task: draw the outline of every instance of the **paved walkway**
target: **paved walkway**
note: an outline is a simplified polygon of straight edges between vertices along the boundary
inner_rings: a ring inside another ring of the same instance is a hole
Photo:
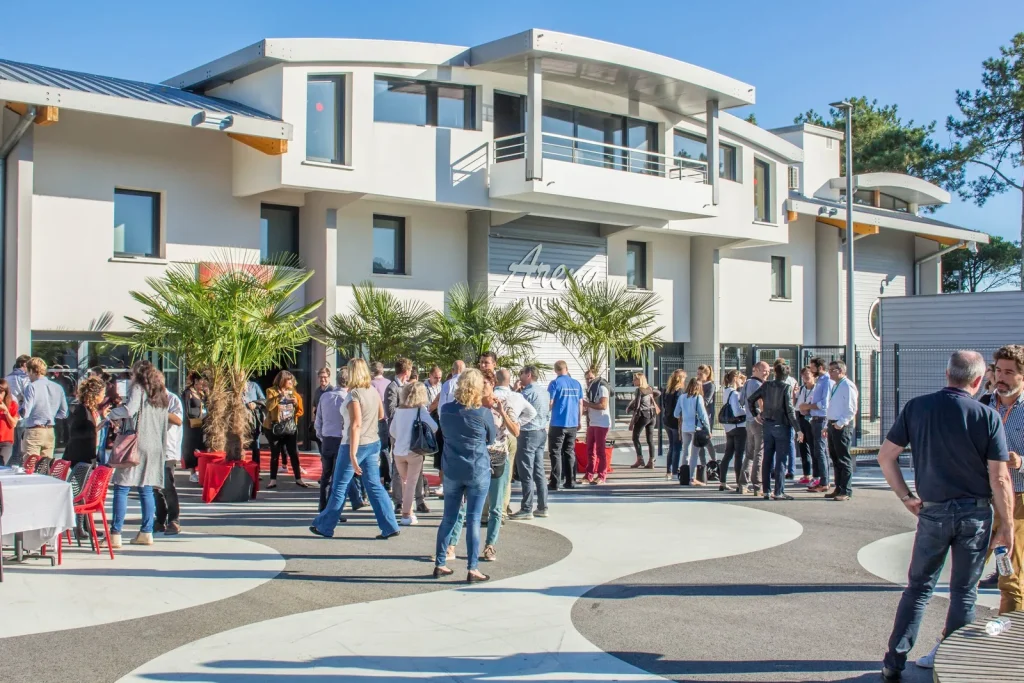
[[[185,484],[182,537],[159,539],[153,548],[125,548],[114,562],[72,549],[59,569],[38,565],[12,569],[0,590],[0,681],[186,681],[227,683],[255,681],[394,681],[415,678],[443,681],[641,681],[671,679],[693,681],[874,681],[905,572],[912,520],[873,469],[858,473],[854,500],[841,504],[799,493],[793,502],[765,502],[758,498],[676,486],[659,470],[629,470],[630,452],[616,453],[619,469],[609,485],[554,496],[551,518],[503,526],[498,562],[481,566],[494,580],[481,586],[428,578],[440,505],[396,539],[379,543],[371,515],[361,511],[330,540],[312,537],[305,528],[315,511],[315,492],[300,490],[285,482],[250,505],[203,505]],[[919,651],[927,650],[940,630],[945,602],[937,599],[926,615]],[[905,681],[931,680],[910,666]],[[460,548],[455,577],[464,577],[464,548]],[[41,642],[39,633],[61,632]]]

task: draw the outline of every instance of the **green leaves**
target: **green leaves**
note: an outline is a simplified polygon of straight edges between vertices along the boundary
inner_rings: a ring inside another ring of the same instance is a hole
[[[604,282],[579,283],[574,277],[568,276],[568,290],[562,297],[548,300],[543,306],[538,316],[537,329],[551,335],[575,353],[580,365],[602,371],[611,355],[629,358],[642,362],[647,354],[663,343],[660,334],[664,328],[655,325],[659,297],[651,291],[627,289],[624,285]]]
[[[411,300],[400,300],[390,291],[377,288],[369,281],[352,287],[353,299],[349,314],[334,315],[323,325],[317,325],[317,333],[327,344],[352,357],[368,353],[370,359],[388,364],[400,357],[415,358],[421,354],[424,341],[425,325],[432,312],[425,303]]]
[[[973,253],[966,249],[959,249],[942,256],[943,292],[968,292],[987,291],[1008,286],[1018,286],[1021,274],[1020,265],[1020,248],[1018,243],[993,236],[988,244],[979,244],[977,253]]]

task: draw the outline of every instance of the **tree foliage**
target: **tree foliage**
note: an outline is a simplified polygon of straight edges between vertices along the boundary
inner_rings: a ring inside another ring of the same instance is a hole
[[[1018,286],[1021,275],[1019,244],[994,236],[988,244],[979,244],[977,254],[965,249],[959,249],[942,256],[943,292],[971,292],[986,291],[1011,286]]]
[[[962,181],[962,161],[956,149],[942,146],[931,138],[937,126],[934,121],[926,125],[918,125],[912,120],[905,122],[900,118],[897,105],[879,105],[877,100],[869,100],[865,97],[855,97],[848,100],[853,106],[852,123],[853,173],[890,172],[911,175],[945,187],[957,187]],[[808,123],[845,132],[845,112],[830,107],[827,119],[812,109],[796,117],[795,123]],[[845,170],[845,144],[841,148],[841,167]]]
[[[429,307],[423,302],[412,300],[400,300],[392,292],[375,287],[370,281],[352,286],[353,298],[348,314],[333,315],[323,324],[316,327],[317,334],[330,346],[350,357],[358,357],[366,353],[370,360],[388,364],[400,357],[416,359],[424,343],[425,325],[431,314]]]
[[[243,445],[249,440],[249,416],[242,399],[249,378],[294,359],[299,347],[309,339],[315,312],[321,301],[302,306],[295,305],[294,295],[313,273],[301,268],[293,256],[281,256],[261,265],[225,252],[214,261],[203,265],[199,274],[194,264],[175,264],[159,278],[146,278],[151,292],[131,291],[130,296],[142,306],[144,315],[140,318],[126,317],[132,335],[106,335],[107,340],[128,346],[136,357],[148,352],[178,353],[184,365],[206,375],[210,383],[208,407],[209,417],[205,425],[207,443],[212,450],[225,451],[229,459],[240,459]]]
[[[538,315],[537,329],[553,336],[576,355],[578,361],[585,368],[592,368],[600,375],[610,356],[623,357],[643,362],[647,354],[664,343],[660,337],[663,327],[656,326],[656,310],[660,300],[655,293],[644,290],[631,290],[620,284],[605,281],[582,284],[569,274],[567,280],[568,288],[562,296],[545,301]]]

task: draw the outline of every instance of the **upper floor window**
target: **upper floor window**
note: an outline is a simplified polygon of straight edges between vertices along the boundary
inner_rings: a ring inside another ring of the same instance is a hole
[[[344,164],[344,77],[336,76],[310,76],[307,81],[306,159],[339,164]]]
[[[261,209],[261,261],[265,262],[272,258],[287,254],[298,256],[299,252],[299,207],[262,204]]]
[[[862,205],[869,206],[902,212],[909,212],[909,203],[894,196],[884,193],[871,190],[855,190],[854,195],[854,203]],[[840,193],[841,198],[845,201],[846,192],[841,188]]]
[[[754,220],[765,222],[771,222],[772,218],[771,207],[771,166],[768,162],[754,158],[754,197],[755,213]]]
[[[114,254],[120,256],[158,257],[160,241],[160,193],[121,189],[114,189]]]
[[[737,147],[723,143],[719,147],[719,174],[720,178],[732,181],[736,181],[738,177],[737,170]]]
[[[656,158],[646,152],[658,152],[657,124],[627,117],[553,102],[544,101],[542,111],[543,152],[545,157],[575,163],[635,172],[657,174],[658,168]]]
[[[646,243],[629,241],[626,247],[626,280],[627,288],[634,289],[647,289],[647,273],[646,275],[647,260]]]
[[[707,144],[704,136],[678,130],[674,130],[674,156],[681,158],[707,162]],[[737,177],[737,147],[720,142],[719,147],[719,178],[735,181]]]
[[[427,125],[448,128],[475,129],[475,87],[388,77],[376,77],[374,87],[374,121],[417,125]]]
[[[406,241],[405,218],[379,215],[373,215],[373,274],[393,274],[402,275],[407,274],[406,267]]]

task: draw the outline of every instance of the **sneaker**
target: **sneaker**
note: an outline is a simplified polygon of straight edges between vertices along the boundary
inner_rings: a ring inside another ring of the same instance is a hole
[[[549,517],[549,513],[548,509],[538,509],[533,512],[535,517],[540,518],[545,518]]]
[[[797,484],[804,485],[810,485],[812,481],[811,477],[805,476],[804,476],[797,480]]]
[[[492,562],[496,561],[496,551],[493,545],[486,545],[481,558],[483,561]]]
[[[189,479],[190,483],[199,483],[199,477],[198,472],[194,471],[190,474],[190,475]]]
[[[443,485],[439,485],[435,490],[435,496],[440,499],[443,499],[444,495]]]
[[[994,571],[991,575],[982,579],[979,583],[979,588],[986,589],[994,589],[998,588],[998,582],[999,576],[998,572]]]
[[[843,502],[848,501],[852,498],[849,496],[844,494],[840,494],[831,499],[836,502]]]
[[[418,520],[415,515],[411,515],[408,517],[402,517],[399,522],[401,526],[410,526],[418,524]]]
[[[821,486],[821,482],[820,478],[815,478],[810,480],[809,485],[811,487],[817,487]]]
[[[154,544],[153,537],[151,532],[139,532],[137,536],[129,542],[133,545],[139,545],[150,546]]]
[[[523,521],[530,520],[534,519],[534,513],[526,509],[522,509],[517,512],[510,515],[508,519],[515,521]]]
[[[421,501],[416,504],[416,509],[415,507],[416,512],[422,514],[426,514],[431,512],[430,508],[428,507],[425,501]]]
[[[180,533],[180,525],[177,521],[172,521],[167,524],[165,529],[164,534],[169,536],[172,535],[176,535]]]
[[[902,679],[901,672],[883,666],[881,673],[881,676],[884,683],[899,683]]]
[[[607,480],[605,476],[599,476],[595,483],[596,484],[605,484]]]
[[[114,549],[118,549],[122,548],[122,534],[115,532],[110,534],[109,541],[110,547]]]
[[[931,650],[926,654],[920,657],[916,661],[916,665],[921,668],[930,669],[934,669],[934,662],[937,651],[941,643],[940,639]]]

